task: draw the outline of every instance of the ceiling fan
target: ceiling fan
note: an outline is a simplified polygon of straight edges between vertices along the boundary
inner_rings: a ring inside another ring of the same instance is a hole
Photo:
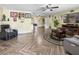
[[[59,8],[59,6],[54,6],[51,4],[47,4],[49,5],[42,6],[41,5],[40,10],[44,11],[48,10],[52,11],[57,8]]]

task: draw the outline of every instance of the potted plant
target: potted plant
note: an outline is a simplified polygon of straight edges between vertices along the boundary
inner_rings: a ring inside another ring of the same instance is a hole
[[[2,16],[2,21],[6,21],[6,15],[4,13]]]
[[[59,24],[59,21],[58,20],[54,20],[54,27],[56,27],[57,28]]]

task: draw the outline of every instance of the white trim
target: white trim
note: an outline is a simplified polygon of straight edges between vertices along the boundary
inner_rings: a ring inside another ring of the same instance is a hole
[[[22,34],[33,33],[33,31],[30,31],[26,32],[18,32],[18,34]]]

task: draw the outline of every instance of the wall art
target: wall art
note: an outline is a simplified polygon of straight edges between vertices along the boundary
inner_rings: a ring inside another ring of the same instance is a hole
[[[16,12],[10,12],[10,17],[17,17],[18,15],[18,13]]]
[[[29,13],[25,13],[25,18],[31,18],[31,14]]]

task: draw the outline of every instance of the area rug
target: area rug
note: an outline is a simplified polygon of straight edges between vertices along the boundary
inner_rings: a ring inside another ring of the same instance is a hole
[[[52,40],[49,33],[45,33],[44,37],[43,38],[49,42],[56,45],[62,46],[63,45],[63,41],[60,41],[53,39]]]
[[[63,45],[63,41],[58,41],[50,38],[48,39],[44,39],[51,43],[57,45],[62,46]]]

